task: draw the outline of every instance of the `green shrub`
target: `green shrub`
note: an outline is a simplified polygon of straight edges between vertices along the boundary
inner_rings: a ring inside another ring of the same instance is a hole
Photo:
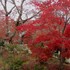
[[[18,59],[14,60],[10,65],[10,70],[20,70],[22,66],[23,62],[22,60]]]

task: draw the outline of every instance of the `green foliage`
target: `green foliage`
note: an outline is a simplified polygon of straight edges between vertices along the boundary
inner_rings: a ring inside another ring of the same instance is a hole
[[[43,65],[42,65],[38,64],[40,65],[36,64],[34,68],[34,70],[47,70],[47,68]]]
[[[5,46],[7,47],[6,48],[10,51],[14,51],[15,47],[16,48],[18,47],[15,45],[9,44]]]
[[[15,53],[13,52],[19,53],[17,52],[21,53],[19,52],[23,51],[23,47],[20,47],[20,45],[10,44],[6,44],[6,49],[11,53]]]
[[[4,46],[4,40],[0,39],[0,46]]]
[[[22,53],[24,52],[21,46],[20,45],[12,44],[6,44],[4,48],[4,52],[5,54],[5,49],[8,53],[7,52],[8,55],[4,57],[8,57],[7,58],[6,60],[1,54],[1,57],[0,57],[3,65],[2,66],[0,69],[1,70],[22,70],[22,66],[25,61],[22,61],[25,59],[22,59],[24,54]],[[18,52],[20,53],[17,53]]]
[[[34,70],[40,70],[39,65],[35,65]]]
[[[14,60],[10,65],[10,70],[20,70],[22,66],[23,62],[22,60],[18,59]]]

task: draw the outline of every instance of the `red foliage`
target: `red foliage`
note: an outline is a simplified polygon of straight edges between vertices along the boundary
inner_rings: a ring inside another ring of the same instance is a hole
[[[56,51],[60,51],[60,55],[64,58],[69,58],[70,56],[70,24],[67,22],[66,21],[64,17],[62,17],[62,15],[63,14],[66,15],[68,14],[66,13],[70,13],[69,12],[68,8],[70,8],[70,3],[69,5],[70,1],[68,0],[56,0],[58,1],[53,0],[53,1],[50,0],[45,2],[40,3],[36,1],[33,1],[33,2],[37,9],[41,10],[40,17],[35,20],[34,21],[27,24],[22,24],[22,25],[17,27],[18,30],[22,32],[22,31],[26,31],[25,35],[24,36],[24,40],[27,45],[28,43],[28,45],[32,51],[34,55],[35,54],[40,60],[41,61],[43,62],[48,61],[46,60],[53,56],[53,53]],[[65,22],[69,25],[66,25],[66,30],[65,28],[64,32],[62,32],[64,28]],[[59,16],[59,12],[60,14],[61,12],[63,13],[61,14]]]
[[[10,34],[10,35],[14,33],[16,28],[14,22],[15,24],[14,20],[9,17],[4,18],[6,17],[2,17],[2,19],[0,19],[0,38],[2,38],[6,37],[7,29],[9,30]],[[7,21],[7,25],[6,23]],[[6,19],[7,19],[7,20],[6,21]]]
[[[68,24],[65,30],[64,35],[65,37],[70,38],[70,24]]]

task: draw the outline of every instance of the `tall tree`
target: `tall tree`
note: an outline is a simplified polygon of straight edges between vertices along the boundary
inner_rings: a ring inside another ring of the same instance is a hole
[[[5,17],[6,21],[5,19],[6,23],[5,21],[7,29],[6,28],[6,33],[7,37],[9,33],[8,24],[8,17],[10,13],[11,13],[15,6],[12,7],[8,13],[7,5],[8,1],[9,0],[3,0],[5,1],[1,0],[0,1],[2,6],[5,12]]]
[[[26,4],[25,3],[26,0],[21,0],[19,1],[20,5],[16,3],[18,3],[18,1],[16,0],[0,0],[1,5],[3,9],[2,11],[5,12],[1,14],[4,15],[3,19],[4,17],[3,21],[4,19],[3,23],[7,23],[6,24],[5,28],[6,26],[6,30],[5,34],[6,32],[6,37],[9,37],[9,42],[12,42],[12,40],[17,34],[18,36],[18,33],[16,29],[17,28],[13,28],[14,29],[16,30],[12,33],[10,33],[10,27],[12,27],[12,26],[9,26],[11,22],[13,26],[14,23],[14,26],[13,27],[15,26],[15,27],[20,25],[26,22],[31,19],[39,13],[37,13],[28,18],[28,15],[27,15],[28,13],[29,12],[25,13],[23,12],[25,11],[24,7]],[[15,22],[15,18],[12,18],[15,16],[16,17],[16,21]],[[23,15],[27,16],[27,17],[25,20],[25,17]],[[11,7],[9,9],[9,4]],[[15,23],[12,22],[13,20],[14,22]],[[31,10],[30,12],[32,12]],[[11,17],[12,15],[13,17]],[[28,4],[29,4],[29,3],[28,2]],[[14,14],[14,15],[13,16],[13,14]],[[17,17],[17,15],[18,15],[18,16]],[[23,17],[24,17],[24,18],[23,19]],[[23,35],[22,36],[23,38]],[[24,4],[25,4],[25,5],[24,5]]]

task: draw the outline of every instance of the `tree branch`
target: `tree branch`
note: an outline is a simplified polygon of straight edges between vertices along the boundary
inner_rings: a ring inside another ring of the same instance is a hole
[[[15,7],[16,6],[12,7],[12,9],[7,13],[10,14]]]
[[[24,23],[29,20],[33,18],[38,15],[41,11],[37,12],[36,14],[25,20],[23,20],[23,24]]]
[[[63,27],[62,34],[63,34],[67,25],[68,21],[69,21],[70,17],[67,19],[66,17],[67,20],[65,22],[64,29]]]

